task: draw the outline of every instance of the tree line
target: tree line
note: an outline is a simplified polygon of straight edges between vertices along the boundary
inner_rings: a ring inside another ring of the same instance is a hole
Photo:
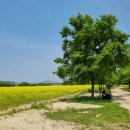
[[[50,86],[53,84],[49,83],[36,83],[22,82],[18,83],[7,81],[0,81],[0,87],[11,87],[15,86],[13,87],[18,86]]]

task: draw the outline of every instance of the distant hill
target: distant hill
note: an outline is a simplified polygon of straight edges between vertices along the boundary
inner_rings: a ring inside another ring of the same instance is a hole
[[[37,82],[33,83],[29,82],[31,83],[27,82],[19,82],[21,83],[10,81],[0,81],[0,87],[9,86],[18,86],[16,85],[21,86],[40,86],[53,85],[59,85],[63,83],[56,81],[49,81]]]

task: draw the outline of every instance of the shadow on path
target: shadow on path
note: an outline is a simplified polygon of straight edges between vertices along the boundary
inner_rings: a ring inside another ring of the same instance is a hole
[[[130,92],[125,91],[121,90],[123,89],[119,87],[117,88],[112,89],[112,93],[114,101],[119,102],[121,106],[129,110],[130,112]]]

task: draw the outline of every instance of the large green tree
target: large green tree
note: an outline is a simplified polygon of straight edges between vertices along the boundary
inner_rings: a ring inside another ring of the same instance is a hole
[[[103,15],[99,16],[95,21],[91,16],[87,15],[81,15],[80,13],[76,15],[78,16],[74,16],[69,19],[69,23],[68,25],[63,27],[60,33],[63,39],[62,49],[63,51],[63,57],[56,58],[54,61],[59,64],[60,64],[57,69],[58,70],[54,73],[57,74],[65,83],[74,84],[85,84],[89,82],[91,82],[92,86],[92,98],[94,98],[94,87],[96,80],[105,81],[105,76],[106,76],[110,77],[111,73],[111,72],[118,71],[123,65],[127,63],[127,55],[126,48],[127,48],[126,44],[129,36],[125,33],[118,29],[116,29],[116,25],[118,21],[116,17],[112,15]]]

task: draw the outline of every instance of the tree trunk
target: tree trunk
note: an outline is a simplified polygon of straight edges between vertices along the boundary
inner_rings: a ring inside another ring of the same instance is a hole
[[[102,89],[103,84],[101,82],[101,91]]]
[[[93,100],[94,98],[94,76],[92,76],[91,81],[92,89],[91,94]]]
[[[129,86],[129,90],[130,88],[130,83],[128,84]]]
[[[103,88],[103,83],[101,83],[101,93]]]
[[[101,95],[101,84],[99,84],[99,91]]]
[[[100,97],[102,97],[102,83],[100,83],[99,86]]]
[[[101,95],[103,85],[101,82],[99,85],[99,91]]]

